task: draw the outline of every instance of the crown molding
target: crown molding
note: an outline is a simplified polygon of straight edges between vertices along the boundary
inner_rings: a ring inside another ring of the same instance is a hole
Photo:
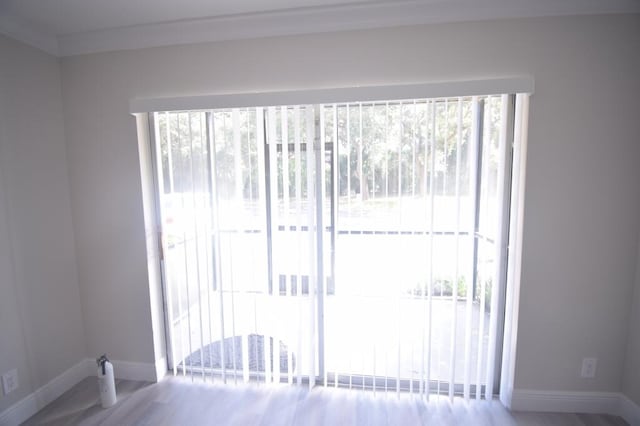
[[[0,15],[0,32],[57,56],[69,56],[110,51],[267,37],[368,29],[399,26],[485,20],[552,16],[640,13],[640,0],[611,0],[595,2],[585,2],[581,0],[538,0],[534,1],[486,0],[481,2],[476,0],[384,0],[376,3],[360,3],[332,6],[299,8],[270,12],[241,14],[149,24],[54,36],[42,33],[22,23],[17,19]]]
[[[0,14],[0,33],[31,46],[39,49],[54,56],[59,56],[58,45],[58,39],[53,35],[42,32],[25,23],[21,19],[11,16]]]

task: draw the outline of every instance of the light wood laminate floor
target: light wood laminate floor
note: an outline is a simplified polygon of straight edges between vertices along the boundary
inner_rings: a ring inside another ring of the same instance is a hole
[[[85,379],[24,423],[28,425],[285,425],[429,425],[523,425],[615,426],[628,424],[618,417],[608,415],[555,413],[509,412],[498,402],[467,402],[456,398],[452,404],[448,398],[434,398],[427,403],[410,394],[388,395],[352,390],[317,387],[312,390],[291,386],[231,385],[196,383],[179,378],[170,377],[156,384],[128,381],[117,381],[118,404],[108,409],[101,409],[95,377]]]

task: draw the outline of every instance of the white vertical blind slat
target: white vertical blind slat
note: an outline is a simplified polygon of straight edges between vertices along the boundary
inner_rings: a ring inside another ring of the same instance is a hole
[[[361,102],[358,105],[359,115],[358,122],[358,157],[359,155],[358,164],[359,196],[360,206],[360,220],[364,219],[364,212],[363,203],[365,199],[364,188],[363,159],[364,142],[363,137],[363,106]],[[362,366],[366,365],[366,353],[364,349],[366,342],[363,336],[362,343]],[[364,296],[366,293],[366,285],[365,280],[362,280],[360,292],[360,296]],[[362,381],[361,385],[363,390],[365,389],[365,375],[363,372],[362,377]],[[362,324],[365,320],[361,317],[359,319]]]
[[[442,154],[443,160],[442,183],[440,202],[440,207],[446,208],[446,203],[444,200],[447,194],[446,190],[447,172],[447,157],[448,151],[447,147],[449,130],[448,132],[448,99],[445,99],[444,102],[440,102],[444,114],[444,118],[442,124],[442,131],[439,131],[443,140],[443,150]],[[442,351],[444,344],[444,331],[442,325],[438,329],[438,344],[436,356],[437,361],[436,363],[438,371],[436,394],[441,394],[441,388],[442,380],[441,379]],[[442,300],[444,293],[444,286],[440,285],[440,297]],[[446,280],[449,271],[445,271],[445,275],[442,279]]]
[[[396,292],[396,321],[397,325],[396,354],[396,379],[395,384],[396,396],[399,397],[400,393],[401,371],[402,339],[401,338],[402,331],[401,314],[401,305],[402,289],[407,283],[405,275],[400,273],[400,285]],[[398,177],[397,188],[399,200],[399,213],[398,222],[399,230],[403,231],[403,212],[402,171],[402,152],[404,140],[404,125],[403,102],[400,105],[400,137],[398,147]],[[404,266],[402,263],[403,259],[403,253],[407,252],[406,237],[402,239],[402,248],[398,254],[398,264]]]
[[[191,356],[194,352],[193,347],[192,316],[191,317],[192,296],[190,286],[191,279],[186,280],[187,319],[189,338],[189,351],[188,360],[190,376],[192,381],[194,380],[193,360]],[[190,199],[193,201],[194,195],[193,168],[193,151],[192,140],[193,142],[191,123],[191,114],[187,111],[187,129],[188,139],[185,144],[185,148],[189,150],[189,159],[188,163],[190,179]],[[196,237],[195,231],[193,237],[189,237],[188,233],[184,244],[184,248],[186,267],[187,272],[186,277],[189,278],[189,273],[190,269],[189,264],[192,262],[190,254],[189,246],[194,244]],[[184,223],[184,227],[195,224],[195,215],[192,202],[190,207],[185,200],[186,195],[183,191],[183,203],[185,213],[188,208],[192,210],[192,217],[188,220],[193,223]],[[189,217],[186,213],[184,217]]]
[[[332,157],[331,166],[331,172],[332,192],[334,199],[335,206],[331,209],[332,225],[331,233],[332,237],[331,252],[331,281],[335,287],[336,280],[335,262],[336,254],[336,230],[338,226],[338,216],[337,211],[340,195],[338,182],[339,176],[338,170],[339,166],[339,152],[340,150],[338,140],[339,133],[338,110],[337,104],[333,104],[333,134],[331,146],[331,153]],[[329,301],[328,282],[325,287],[325,307]],[[336,369],[334,380],[334,387],[338,388],[338,372]],[[327,329],[325,324],[325,331]]]
[[[350,115],[351,109],[351,105],[347,104],[345,107],[346,111],[346,155],[347,163],[346,167],[347,173],[347,197],[346,201],[347,217],[352,218],[351,201],[351,125],[351,119]],[[349,366],[348,380],[349,380],[348,388],[353,389],[353,374],[354,354],[357,343],[354,339],[349,342],[348,366]],[[339,236],[337,239],[337,245],[340,245],[342,241]],[[338,282],[339,277],[335,277],[334,283]],[[337,246],[335,250],[339,250]]]
[[[205,252],[204,259],[206,266],[206,299],[208,340],[208,356],[211,363],[213,359],[213,328],[211,295],[213,286],[213,280],[211,244],[212,229],[209,215],[204,215],[204,248]],[[202,137],[201,146],[202,152],[201,161],[201,165],[202,201],[201,199],[203,213],[209,205],[208,200],[211,196],[211,189],[209,184],[208,167],[207,159],[210,154],[207,142],[210,136],[209,121],[209,113],[201,112],[201,133]],[[213,370],[211,367],[211,381],[214,382],[214,377]]]
[[[416,201],[416,185],[417,173],[419,173],[418,164],[416,160],[417,155],[419,155],[419,136],[420,132],[418,104],[416,100],[413,100],[413,110],[414,118],[412,122],[412,150],[413,154],[412,181],[412,200]],[[414,392],[415,369],[414,367],[415,347],[415,343],[414,339],[411,339],[410,348],[410,366],[409,389],[410,394]],[[414,229],[414,235],[418,232],[416,224],[415,222],[412,226]],[[426,164],[426,155],[423,162]]]
[[[182,282],[178,279],[176,285],[176,289],[178,301],[178,316],[177,325],[179,332],[179,346],[178,350],[179,354],[179,360],[174,362],[179,365],[182,364],[182,372],[183,378],[186,374],[186,370],[184,350],[185,350],[184,327],[184,321],[182,309],[183,301],[182,292]],[[181,149],[180,142],[180,131],[179,114],[171,114],[175,116],[176,121],[177,135],[176,142],[179,153]],[[180,236],[182,239],[181,243],[184,247],[185,236],[183,231]],[[180,168],[182,165],[181,161],[176,165]],[[180,192],[180,198],[182,201],[182,195]],[[181,201],[178,205],[182,205]],[[185,275],[186,273],[186,267],[185,269]]]
[[[289,176],[290,171],[289,158],[289,122],[288,107],[281,107],[281,131],[283,171],[283,217],[284,233],[289,243],[291,234],[290,227],[290,196],[291,184]],[[292,384],[293,380],[292,371],[292,364],[293,354],[288,344],[286,348],[287,366],[286,376],[287,378],[287,383]],[[293,285],[290,272],[288,269],[285,278],[285,292],[287,300],[291,300],[293,294],[292,287]],[[287,332],[286,335],[290,343],[291,340],[291,333],[289,333],[290,327],[286,327]]]
[[[505,321],[505,337],[503,347],[503,367],[501,373],[500,400],[508,405],[511,401],[513,381],[515,372],[515,364],[514,359],[517,340],[516,335],[513,331],[517,326],[519,307],[519,281],[521,265],[522,247],[522,235],[525,194],[527,140],[528,126],[529,94],[517,94],[515,99],[514,118],[513,162],[512,171],[512,184],[510,196],[510,201],[508,249],[511,254],[507,262],[507,281],[509,288],[505,303],[506,318],[511,321]]]
[[[431,376],[432,350],[431,352],[432,344],[433,296],[433,284],[434,276],[433,272],[434,266],[433,256],[434,248],[434,239],[435,189],[435,179],[436,141],[436,103],[432,100],[431,107],[431,135],[430,133],[431,157],[430,165],[431,171],[431,175],[429,195],[429,235],[428,264],[429,268],[428,285],[428,309],[427,313],[428,317],[427,324],[427,346],[426,391],[426,399],[429,401]]]
[[[388,104],[387,102],[385,113],[386,113],[385,126],[385,143],[386,147],[385,152],[385,180],[386,192],[385,196],[388,201],[389,198],[389,158],[390,154],[389,137],[389,130],[388,126],[390,117],[389,112]],[[383,369],[384,379],[384,390],[386,396],[388,392],[388,380],[389,376],[388,359],[388,345],[383,345],[384,359],[383,363],[384,367]],[[388,294],[392,297],[388,300],[392,300],[393,296],[392,294]],[[385,293],[392,293],[389,291],[385,290]],[[375,187],[371,190],[375,193]],[[375,176],[375,171],[372,175]]]
[[[198,320],[199,336],[200,338],[199,347],[203,348],[204,344],[204,340],[202,314],[202,306],[201,295],[202,291],[201,280],[200,257],[199,241],[200,237],[198,215],[198,206],[196,194],[196,177],[194,167],[194,159],[195,153],[194,149],[193,122],[193,113],[188,113],[189,137],[190,167],[191,189],[191,208],[193,212],[193,243],[195,255],[195,261],[197,288],[197,314],[198,318],[194,318],[194,321]],[[200,366],[204,366],[204,351],[200,349]],[[201,370],[201,376],[204,381],[204,367]]]
[[[255,109],[256,125],[256,143],[258,163],[258,178],[259,182],[258,193],[258,206],[264,210],[268,201],[266,195],[267,188],[266,175],[265,155],[264,109],[260,107]],[[260,286],[254,300],[263,303],[269,298],[269,282],[271,277],[261,277],[266,286]],[[266,247],[268,242],[267,239],[266,218],[261,215],[261,219],[258,226],[261,237],[259,241],[262,247]],[[256,377],[258,377],[258,372],[259,358],[257,324],[255,324],[254,359],[256,366]],[[262,379],[266,381],[266,365],[265,349],[266,343],[263,336],[262,357],[262,361],[265,368],[265,374]],[[257,317],[257,311],[253,314]],[[265,262],[267,256],[265,252]]]
[[[326,105],[318,105],[319,113],[319,144],[317,152],[318,158],[319,156],[318,162],[320,165],[318,172],[323,183],[325,182],[324,158],[326,138],[327,125],[325,115]],[[322,216],[324,213],[324,204],[325,196],[324,198],[325,190],[324,185],[321,185],[319,189],[320,197],[319,201],[321,205],[320,210]],[[322,379],[323,386],[328,386],[328,370],[325,365],[323,378]],[[326,279],[323,286],[323,295],[326,301]],[[320,233],[324,239],[324,229],[320,231]],[[323,261],[326,263],[328,259],[324,258]],[[322,320],[324,323],[324,315],[322,315]],[[326,338],[325,340],[325,350],[326,348]],[[320,276],[318,279],[322,279]]]
[[[473,263],[473,249],[470,247],[468,255],[469,259],[467,262],[469,268],[467,274],[469,278],[466,283],[466,288],[465,331],[464,359],[466,360],[464,367],[463,394],[464,399],[468,401],[471,396],[470,385],[471,387],[471,361],[472,327],[472,316],[473,292],[474,285],[473,281],[475,265]],[[470,246],[473,246],[475,238],[475,211],[477,207],[475,202],[476,184],[478,145],[478,119],[480,112],[479,100],[476,96],[472,100],[471,136],[468,151],[469,164],[470,170],[469,175],[470,177],[469,194],[472,200],[469,217],[468,228],[470,231]]]
[[[507,219],[504,215],[505,192],[508,185],[505,181],[506,175],[506,164],[509,147],[507,137],[509,122],[509,95],[501,95],[500,102],[501,114],[498,144],[498,160],[497,179],[496,198],[495,203],[497,210],[495,221],[494,256],[494,267],[492,279],[492,288],[490,306],[490,318],[486,378],[485,398],[489,400],[493,397],[497,332],[498,324],[498,306],[499,290],[502,278],[503,264],[502,252],[505,242],[504,223]]]
[[[154,121],[156,140],[156,168],[158,175],[158,189],[160,200],[160,227],[161,241],[163,253],[163,265],[165,272],[165,280],[170,284],[172,265],[166,256],[169,256],[168,238],[165,234],[163,227],[166,221],[163,203],[164,197],[166,197],[164,183],[164,175],[165,173],[162,162],[161,149],[161,138],[159,124],[162,115],[165,123],[165,132],[167,151],[167,164],[168,168],[167,172],[169,185],[169,196],[174,197],[173,168],[173,163],[172,158],[169,113],[154,113]],[[175,323],[173,301],[173,285],[167,285],[166,295],[167,299],[168,323],[168,328],[173,376],[178,375],[175,349],[177,337],[175,331]]]
[[[449,365],[450,367],[448,396],[452,400],[454,396],[455,376],[456,367],[457,325],[458,289],[459,276],[460,246],[460,235],[461,197],[460,190],[462,146],[463,102],[461,98],[458,98],[457,103],[456,151],[455,174],[455,200],[456,204],[455,213],[456,218],[455,223],[455,265],[454,278],[452,288],[452,327]]]
[[[253,202],[253,192],[251,150],[251,133],[249,124],[250,116],[250,111],[246,108],[240,111],[240,116],[241,120],[240,127],[241,132],[246,132],[246,138],[240,141],[241,145],[246,151],[246,155],[242,153],[242,160],[245,166],[246,172],[246,183],[243,175],[243,188],[246,184],[247,190],[247,195],[243,193],[241,206],[243,213],[243,219],[242,224],[244,229],[248,228],[252,228],[250,216],[245,216],[246,212],[247,204],[251,205]],[[250,373],[249,354],[250,350],[249,325],[245,325],[241,328],[240,337],[241,342],[242,370],[243,383],[248,383],[250,380]],[[249,288],[254,288],[255,276],[253,272],[250,278],[248,277],[240,289],[242,291],[241,298],[241,317],[247,318],[254,311],[252,302],[246,297]],[[239,238],[243,245],[245,244],[250,247],[251,239],[251,234],[244,232]],[[246,256],[252,264],[256,264],[255,250],[250,248]]]
[[[475,394],[476,400],[480,400],[482,396],[482,369],[486,367],[484,356],[485,354],[484,347],[486,300],[487,279],[485,270],[488,259],[487,253],[489,244],[487,240],[489,229],[486,223],[481,222],[480,232],[482,237],[479,243],[478,258],[478,263],[482,265],[478,272],[480,283],[479,297],[480,301],[479,310],[479,319],[477,348],[476,385]],[[480,154],[482,158],[480,201],[481,217],[489,215],[488,204],[491,189],[489,179],[489,159],[492,141],[491,140],[492,125],[491,120],[493,105],[490,99],[486,100],[485,107],[482,150]]]
[[[315,111],[313,106],[306,106],[306,125],[307,147],[306,153],[307,167],[307,202],[308,220],[309,266],[308,295],[308,324],[307,329],[308,335],[308,347],[309,363],[307,370],[309,388],[314,388],[316,376],[315,371],[316,361],[315,357],[316,321],[316,307],[315,296],[317,293],[316,272],[316,244],[315,237],[316,219],[315,214],[316,210],[313,206],[315,205],[315,194],[316,190],[315,185],[315,158],[314,156],[318,142],[316,139],[315,130]]]
[[[373,391],[373,395],[376,395],[378,384],[377,375],[378,353],[378,342],[375,335],[371,335],[371,342],[372,349],[373,375],[372,383]],[[371,192],[370,199],[371,203],[376,203],[376,190],[375,167],[371,167]],[[388,104],[385,104],[384,115],[385,125],[384,142],[386,145],[387,132],[386,130],[387,126],[388,112],[387,110]],[[368,107],[370,116],[375,115],[375,107],[373,104]],[[377,212],[376,212],[371,215],[378,221]],[[386,151],[385,153],[385,162],[386,160]],[[360,130],[364,133],[364,129]],[[386,178],[384,176],[381,180]],[[370,133],[368,137],[371,137]],[[386,168],[384,170],[386,173]]]
[[[184,226],[192,228],[194,232],[193,236],[185,241],[185,255],[187,259],[192,257],[189,252],[195,250],[197,241],[196,216],[194,206],[195,193],[194,192],[193,165],[193,157],[194,153],[193,148],[192,121],[192,116],[190,112],[186,112],[188,138],[186,145],[189,152],[189,159],[188,163],[190,182],[190,203],[185,200],[185,208],[190,209],[192,212],[189,224],[185,223]],[[197,323],[196,318],[192,318],[191,313],[192,299],[193,295],[188,282],[187,285],[187,308],[189,313],[187,319],[189,327],[189,369],[192,382],[194,378],[193,359],[191,355],[194,353],[193,346],[194,333],[192,331],[192,322],[196,322],[193,326],[197,326]],[[195,280],[197,286],[197,256],[195,256]],[[190,265],[194,261],[190,259],[188,261]],[[189,269],[193,269],[188,266],[187,277],[189,274]],[[191,244],[192,250],[188,249]],[[184,199],[185,194],[182,195]]]
[[[193,381],[193,373],[191,368],[191,360],[189,355],[193,352],[192,348],[191,327],[190,301],[189,282],[189,263],[188,248],[189,240],[187,232],[186,214],[184,214],[186,210],[185,195],[185,189],[182,187],[181,196],[181,205],[183,214],[183,218],[186,222],[182,224],[183,232],[183,251],[185,274],[184,279],[187,315],[185,320],[187,328],[188,355],[184,356],[182,361],[183,365],[183,375],[186,375],[187,359],[189,366],[189,373]],[[178,124],[178,135],[179,146],[181,151],[186,148],[186,143],[180,136],[180,114],[177,114]],[[181,168],[184,172],[186,169],[185,161],[181,161]]]
[[[267,142],[269,153],[269,173],[271,193],[270,206],[271,215],[272,241],[272,245],[275,249],[272,251],[273,261],[273,273],[270,278],[272,283],[271,294],[267,297],[270,320],[275,323],[275,313],[272,308],[274,301],[279,296],[279,282],[280,258],[278,254],[277,248],[280,243],[279,222],[279,202],[278,179],[277,142],[277,119],[275,106],[267,109],[268,114],[267,127]],[[265,381],[269,384],[273,379],[272,371],[273,365],[273,349],[270,336],[264,334],[264,349]]]
[[[209,156],[210,184],[210,199],[209,206],[212,229],[212,256],[211,261],[214,265],[212,278],[218,295],[218,304],[217,309],[219,317],[218,323],[220,336],[220,366],[222,382],[226,384],[226,366],[224,361],[226,352],[224,337],[224,312],[222,271],[220,253],[220,235],[217,180],[216,151],[216,120],[215,113],[211,110],[209,121],[210,128],[208,149],[211,154]]]
[[[428,308],[426,283],[420,282],[420,288],[422,296],[422,302],[423,306],[422,310],[421,329],[420,367],[419,386],[419,393],[422,398],[426,390],[425,384],[426,360],[426,340],[427,332],[426,327],[428,318],[427,314]],[[428,199],[427,184],[429,176],[428,160],[430,135],[429,124],[428,120],[430,107],[431,103],[425,102],[424,110],[425,122],[424,148],[423,175],[424,186],[423,193],[423,197],[425,212],[428,207]],[[424,247],[427,248],[429,239],[428,230],[428,226],[426,223],[423,229],[424,241]],[[424,266],[427,267],[424,272],[425,278],[428,272],[428,266],[425,258]],[[428,220],[425,215],[425,221]]]
[[[298,319],[295,334],[296,347],[297,347],[296,383],[299,387],[302,383],[301,354],[303,354],[302,343],[302,326],[303,308],[302,303],[303,299],[302,288],[302,266],[303,240],[304,234],[302,228],[303,210],[302,187],[302,163],[301,148],[302,140],[300,106],[295,106],[293,111],[294,115],[294,161],[297,166],[295,170],[295,193],[296,203],[295,207],[296,221],[296,245],[297,249],[296,274],[296,306]],[[311,146],[307,143],[307,150]]]
[[[241,147],[240,112],[238,108],[234,108],[231,112],[232,126],[232,136],[234,167],[234,196],[233,205],[235,213],[232,232],[239,237],[243,231],[242,227],[243,179]],[[238,352],[242,352],[242,339],[239,339],[240,346],[239,349],[237,344],[236,323],[236,308],[235,304],[236,294],[236,279],[234,258],[237,258],[233,245],[233,240],[230,236],[227,240],[227,252],[229,260],[229,269],[230,273],[228,279],[230,286],[229,292],[230,296],[231,318],[231,343],[234,384],[238,384],[238,373],[237,356]]]

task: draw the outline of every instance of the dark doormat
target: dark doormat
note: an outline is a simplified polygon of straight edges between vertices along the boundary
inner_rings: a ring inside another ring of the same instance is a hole
[[[184,365],[192,367],[200,367],[218,369],[222,368],[221,356],[222,350],[221,340],[218,340],[195,351],[185,358],[184,362],[177,365],[181,367]],[[265,372],[265,335],[250,334],[248,337],[249,344],[248,361],[248,371],[253,372]],[[224,367],[228,370],[243,370],[243,348],[241,335],[224,339]],[[279,353],[280,371],[284,372],[288,371],[288,348],[286,344],[279,340]],[[274,371],[274,352],[275,346],[273,337],[269,337],[271,344],[271,353],[269,358],[271,365],[271,371]],[[296,356],[292,353],[292,367],[291,371],[294,372],[296,364]]]

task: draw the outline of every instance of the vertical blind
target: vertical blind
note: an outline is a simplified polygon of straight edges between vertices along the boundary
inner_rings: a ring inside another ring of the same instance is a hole
[[[427,398],[433,393],[489,399],[493,394],[501,336],[500,308],[504,293],[511,146],[514,96],[496,96],[170,112],[152,113],[163,252],[168,339],[173,373],[228,383],[250,382],[337,386],[384,392],[416,392]]]
[[[174,374],[193,375],[235,383],[252,380],[267,382],[314,383],[317,370],[315,355],[316,340],[315,289],[315,233],[315,192],[313,151],[304,148],[315,133],[313,107],[294,107],[288,120],[286,111],[260,108],[225,111],[174,112],[155,115],[154,122],[157,146],[157,165],[163,238],[163,258],[170,349]],[[287,165],[290,146],[297,169],[291,182],[277,170]],[[285,276],[283,285],[280,273],[287,264],[296,266],[295,276]],[[294,135],[289,142],[287,137],[289,121]],[[271,142],[265,147],[265,135]],[[290,223],[296,224],[290,233]]]

